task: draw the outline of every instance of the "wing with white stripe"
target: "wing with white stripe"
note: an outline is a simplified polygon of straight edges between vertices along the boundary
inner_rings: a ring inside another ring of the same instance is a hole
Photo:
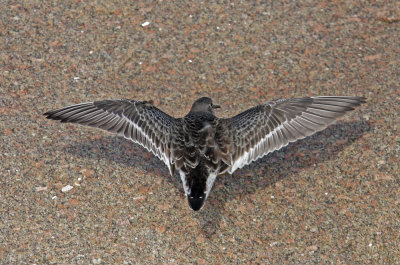
[[[306,137],[324,129],[338,118],[342,116],[347,112],[352,110],[356,107],[365,102],[365,98],[359,97],[339,97],[329,96],[327,97],[297,98],[272,101],[266,103],[249,109],[229,119],[232,123],[233,131],[233,138],[235,149],[232,160],[232,165],[227,172],[232,173],[236,170],[267,154],[283,147],[290,143]]]
[[[175,139],[171,139],[173,135],[178,135],[180,131],[180,119],[176,119],[165,113],[151,104],[150,102],[121,99],[122,100],[107,100],[77,104],[60,109],[47,112],[44,114],[48,119],[59,120],[62,122],[68,122],[81,124],[106,130],[110,132],[118,134],[139,144],[151,151],[167,165],[172,175],[175,169],[173,164],[171,164],[171,158],[170,143]]]

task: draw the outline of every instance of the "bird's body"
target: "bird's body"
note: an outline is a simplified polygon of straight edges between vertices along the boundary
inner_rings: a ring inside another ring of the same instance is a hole
[[[128,139],[140,144],[160,158],[167,166],[172,176],[178,171],[190,206],[193,210],[199,210],[203,205],[210,192],[216,177],[226,172],[231,173],[240,168],[263,156],[288,144],[322,130],[342,115],[365,102],[362,97],[324,97],[302,98],[270,101],[247,110],[231,118],[217,118],[214,113],[214,109],[220,107],[213,104],[211,98],[203,97],[194,102],[189,113],[184,118],[174,118],[163,112],[147,101],[125,100],[108,100],[78,104],[45,113],[47,118],[86,125],[103,129],[123,136]]]

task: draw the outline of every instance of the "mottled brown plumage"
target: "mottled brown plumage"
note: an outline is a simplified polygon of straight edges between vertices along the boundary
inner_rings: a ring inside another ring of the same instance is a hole
[[[190,207],[194,210],[200,210],[208,196],[217,175],[227,172],[232,173],[236,170],[269,153],[279,149],[288,144],[322,130],[337,119],[366,101],[361,97],[320,97],[285,99],[267,102],[249,109],[231,118],[217,118],[214,113],[214,109],[220,107],[213,104],[211,98],[203,97],[194,102],[189,113],[184,118],[176,118],[172,117],[153,106],[152,102],[131,100],[106,100],[79,104],[44,113],[47,118],[80,124],[103,129],[123,136],[128,139],[140,144],[160,158],[168,167],[172,176],[178,170]]]

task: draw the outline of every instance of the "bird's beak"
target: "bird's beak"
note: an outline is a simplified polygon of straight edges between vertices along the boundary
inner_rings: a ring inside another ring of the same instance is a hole
[[[216,105],[214,104],[212,105],[213,109],[221,108],[220,105]]]

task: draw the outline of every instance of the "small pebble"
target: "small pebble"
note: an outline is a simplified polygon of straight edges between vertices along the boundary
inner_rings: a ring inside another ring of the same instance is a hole
[[[60,190],[65,193],[66,192],[71,191],[69,190],[73,189],[73,186],[69,185],[65,186]]]
[[[35,190],[38,191],[46,191],[47,189],[47,187],[36,187]]]
[[[147,21],[142,24],[140,25],[143,27],[145,27],[149,25],[151,23]]]

